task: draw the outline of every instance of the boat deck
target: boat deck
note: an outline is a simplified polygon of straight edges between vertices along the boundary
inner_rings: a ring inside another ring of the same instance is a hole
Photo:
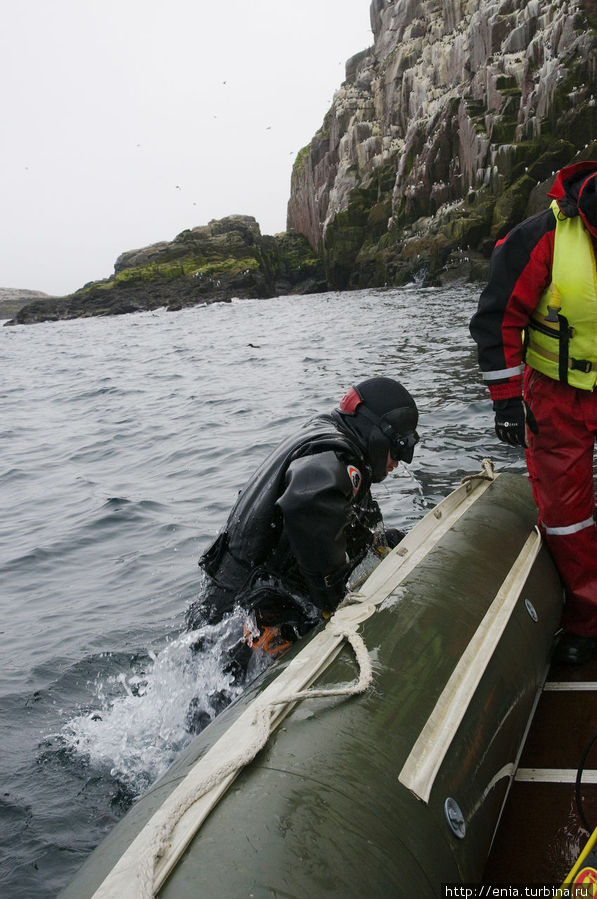
[[[591,739],[597,732],[597,659],[579,667],[551,665],[525,745],[484,874],[484,884],[562,883],[584,846],[589,835],[582,822],[575,798],[575,783],[579,764]],[[597,739],[586,759],[582,780],[581,799],[585,819],[593,830],[597,825]]]

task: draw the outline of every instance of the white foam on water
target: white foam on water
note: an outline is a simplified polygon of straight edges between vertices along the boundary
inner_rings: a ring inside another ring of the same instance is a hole
[[[96,685],[97,709],[74,717],[62,729],[61,738],[73,752],[93,768],[109,772],[137,795],[164,773],[176,755],[194,736],[189,729],[189,711],[190,705],[213,718],[218,710],[214,697],[225,693],[232,700],[242,693],[244,686],[233,684],[233,675],[224,668],[227,652],[241,636],[245,615],[238,610],[218,624],[205,626],[178,636],[157,653],[149,653],[148,669],[134,674],[124,673],[98,680]]]

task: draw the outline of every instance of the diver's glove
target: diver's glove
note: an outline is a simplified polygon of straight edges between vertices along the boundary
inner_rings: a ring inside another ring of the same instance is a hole
[[[499,440],[513,446],[527,447],[526,426],[533,434],[537,434],[539,430],[537,423],[532,411],[522,397],[515,397],[503,400],[497,400],[492,403],[495,414],[495,430]]]
[[[387,546],[391,549],[395,548],[404,538],[406,536],[406,532],[398,529],[392,528],[388,528],[390,529],[385,529],[384,533],[385,539]]]
[[[344,566],[340,569],[327,575],[302,572],[309,591],[309,596],[314,605],[318,607],[325,617],[329,617],[333,613],[346,592],[346,580],[349,568]]]
[[[406,532],[392,528],[382,530],[375,535],[371,548],[374,553],[382,559],[389,554],[391,550],[397,546],[406,535]]]

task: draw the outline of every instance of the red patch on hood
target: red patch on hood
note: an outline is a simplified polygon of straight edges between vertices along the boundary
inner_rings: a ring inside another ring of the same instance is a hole
[[[363,401],[355,389],[351,388],[341,400],[339,406],[340,412],[351,414],[355,413],[357,408]]]

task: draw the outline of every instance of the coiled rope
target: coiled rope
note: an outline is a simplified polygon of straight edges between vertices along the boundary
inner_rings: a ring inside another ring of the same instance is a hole
[[[179,799],[160,824],[156,826],[148,848],[140,858],[137,876],[138,880],[137,896],[141,899],[151,899],[154,895],[154,878],[156,865],[166,849],[173,830],[182,817],[194,803],[228,777],[234,774],[252,761],[267,742],[272,731],[272,714],[278,706],[292,704],[305,699],[356,695],[366,691],[372,680],[372,668],[366,645],[357,631],[357,624],[332,619],[327,626],[333,636],[345,639],[352,647],[359,669],[358,678],[355,682],[324,689],[307,689],[289,693],[276,699],[265,702],[256,701],[253,719],[249,730],[250,736],[245,745],[241,746],[235,756],[213,771],[184,796]]]

